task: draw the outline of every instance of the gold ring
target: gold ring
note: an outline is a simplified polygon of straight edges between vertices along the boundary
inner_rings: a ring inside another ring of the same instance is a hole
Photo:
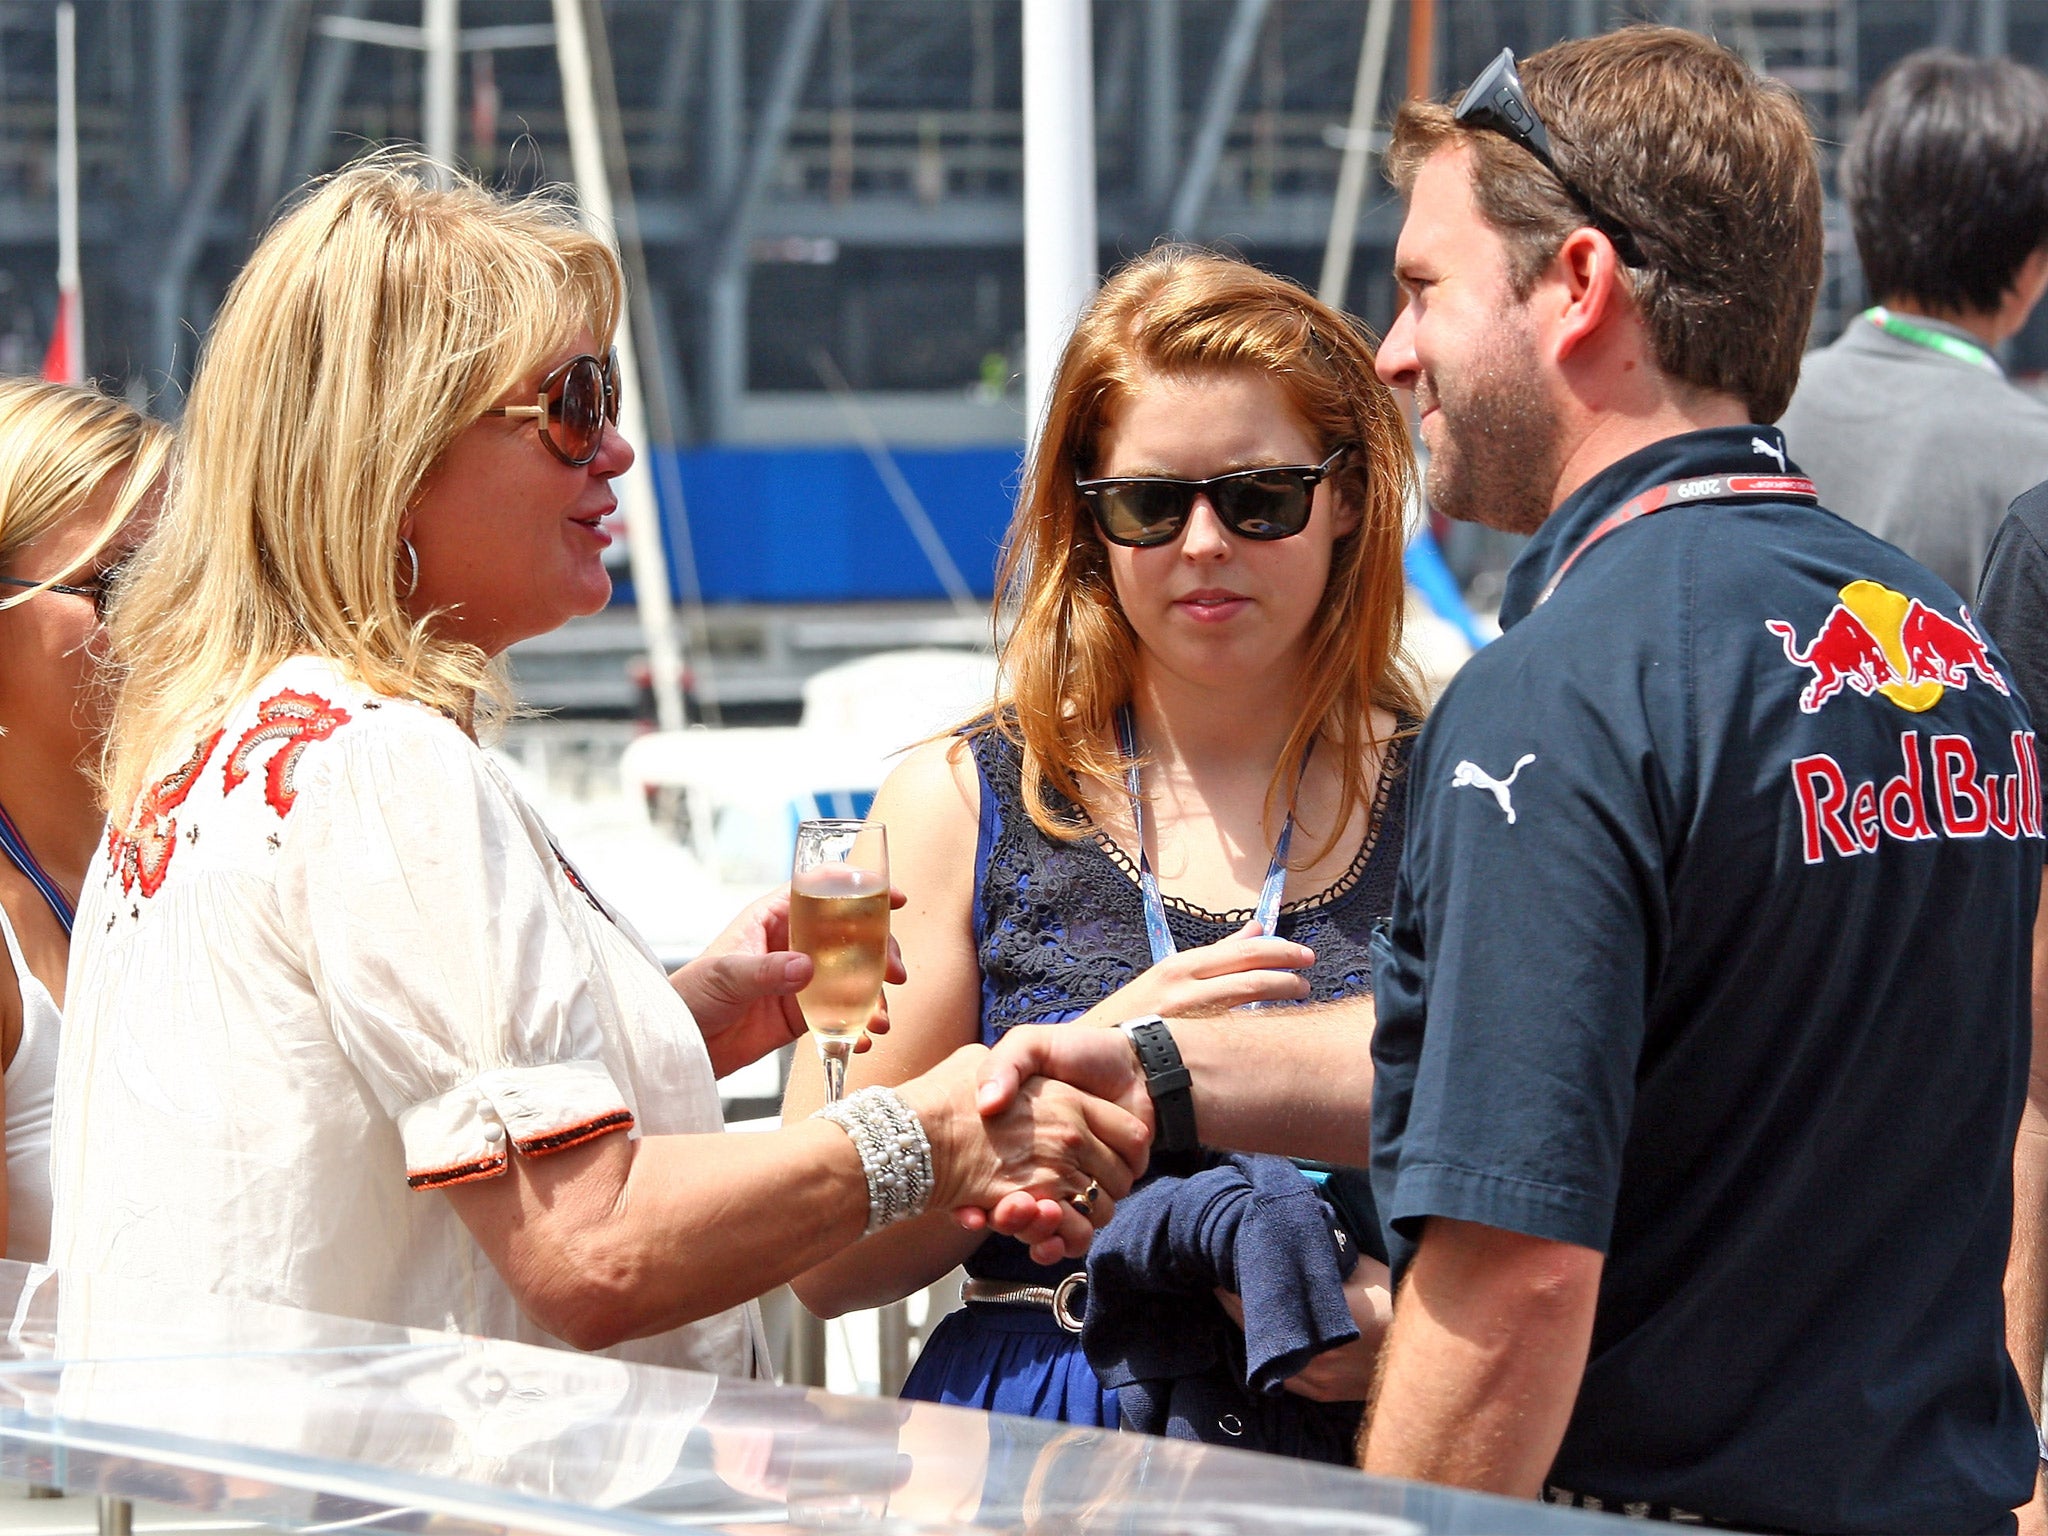
[[[1079,1214],[1085,1218],[1091,1218],[1094,1206],[1103,1192],[1098,1182],[1091,1181],[1087,1188],[1081,1195],[1068,1197],[1068,1204]]]

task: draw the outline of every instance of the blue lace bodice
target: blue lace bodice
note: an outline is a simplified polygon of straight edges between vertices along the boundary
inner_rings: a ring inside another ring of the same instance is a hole
[[[1136,872],[1121,849],[1099,836],[1062,843],[1033,824],[1022,800],[1020,750],[997,732],[983,731],[971,740],[981,783],[980,835],[976,868],[974,934],[982,977],[981,1035],[987,1045],[1016,1024],[1074,1018],[1127,983],[1152,964]],[[1330,889],[1283,907],[1277,932],[1314,950],[1318,959],[1309,974],[1313,1001],[1330,1001],[1371,988],[1369,941],[1373,924],[1390,910],[1405,831],[1405,736],[1390,747],[1370,833],[1348,872]],[[1166,897],[1167,921],[1179,948],[1190,949],[1225,940],[1252,918],[1251,910],[1215,913]]]
[[[991,1045],[1012,1026],[1074,1019],[1152,964],[1136,871],[1120,848],[1100,837],[1063,843],[1032,823],[1022,799],[1020,749],[996,732],[984,730],[970,740],[982,787],[972,927],[982,976],[981,1039]],[[1404,839],[1406,735],[1390,746],[1367,837],[1348,872],[1329,889],[1282,908],[1277,932],[1315,950],[1316,963],[1309,973],[1313,1001],[1331,1001],[1371,989],[1370,934],[1375,923],[1390,911]],[[1082,1265],[1079,1260],[1052,1270],[1032,1264],[1022,1243],[992,1235],[965,1266],[976,1277],[1046,1283]],[[1214,913],[1165,897],[1168,925],[1182,950],[1226,939],[1252,918],[1251,910]]]

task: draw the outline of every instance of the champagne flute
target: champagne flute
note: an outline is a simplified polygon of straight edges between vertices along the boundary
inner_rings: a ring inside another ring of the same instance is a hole
[[[880,999],[889,941],[890,882],[885,828],[879,821],[815,820],[799,824],[791,877],[790,934],[792,948],[812,957],[815,975],[796,1000],[817,1045],[824,1071],[827,1104],[843,1097],[846,1067],[853,1049]]]

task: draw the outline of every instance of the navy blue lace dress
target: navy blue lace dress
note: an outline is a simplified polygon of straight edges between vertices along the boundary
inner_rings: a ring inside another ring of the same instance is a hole
[[[985,730],[970,739],[981,787],[972,920],[982,979],[981,1039],[991,1045],[1012,1026],[1073,1020],[1152,965],[1135,868],[1121,850],[1102,838],[1062,842],[1041,832],[1024,808],[1018,747]],[[943,1320],[924,1347],[902,1391],[908,1397],[1086,1425],[1119,1426],[1116,1392],[1099,1384],[1073,1336],[1061,1330],[1047,1310],[1012,1305],[971,1303]],[[1328,890],[1282,908],[1277,932],[1315,950],[1311,1000],[1328,1002],[1371,990],[1370,932],[1391,907],[1405,829],[1405,736],[1390,749],[1368,835],[1348,872]],[[966,1271],[976,1278],[1051,1286],[1084,1264],[1038,1267],[1016,1240],[993,1235],[967,1260]],[[1228,938],[1252,918],[1250,909],[1216,914],[1166,897],[1167,920],[1179,949],[1200,947]],[[1189,1172],[1199,1164],[1170,1168],[1156,1157],[1153,1171]]]

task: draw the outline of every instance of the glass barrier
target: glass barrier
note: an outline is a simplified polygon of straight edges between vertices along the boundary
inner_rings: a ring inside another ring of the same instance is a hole
[[[1419,1536],[1422,1532],[1563,1533],[1616,1530],[1610,1518],[1367,1478],[1354,1472],[1247,1452],[884,1399],[847,1398],[464,1336],[409,1330],[0,1262],[0,1317],[11,1318],[0,1353],[0,1476],[110,1500],[148,1500],[225,1522],[250,1521],[297,1532],[390,1531],[430,1536],[593,1536],[690,1528],[1055,1533],[1060,1536],[1259,1536],[1283,1531],[1328,1536]]]

